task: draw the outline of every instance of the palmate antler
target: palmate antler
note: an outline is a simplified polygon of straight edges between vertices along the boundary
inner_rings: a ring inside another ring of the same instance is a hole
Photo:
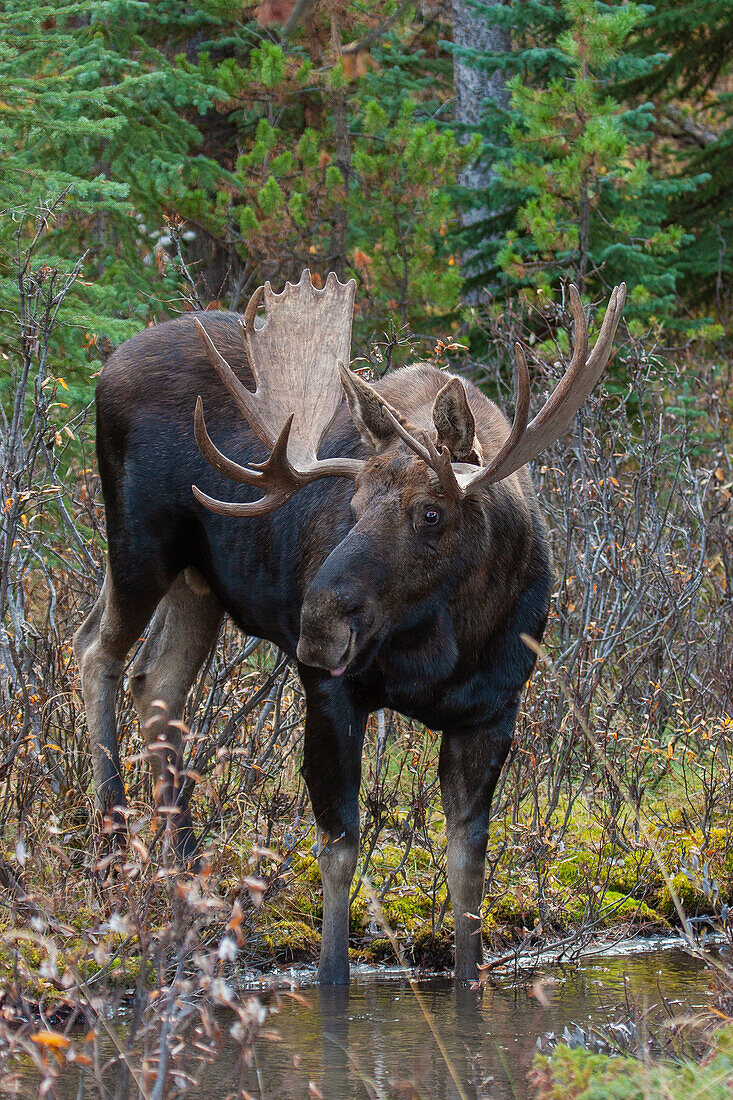
[[[327,476],[355,477],[363,463],[346,457],[319,461],[316,452],[343,398],[338,368],[339,361],[349,362],[355,281],[344,284],[331,272],[323,289],[313,287],[308,269],[304,271],[298,284],[287,283],[280,295],[273,292],[269,282],[255,292],[249,302],[241,326],[245,348],[256,383],[255,392],[247,390],[218,351],[198,318],[194,322],[212,365],[248,422],[271,452],[266,462],[242,466],[223,455],[211,440],[206,427],[202,399],[197,400],[194,422],[195,438],[204,457],[219,472],[240,483],[263,489],[266,495],[255,502],[237,503],[218,501],[193,486],[194,496],[211,511],[234,517],[259,515],[275,510],[304,485]],[[266,314],[263,322],[256,324],[257,309],[264,300]]]
[[[623,283],[613,289],[598,338],[592,352],[588,355],[588,329],[578,290],[571,283],[570,292],[574,319],[575,341],[571,363],[540,411],[528,425],[529,395],[529,379],[524,351],[518,342],[515,346],[517,365],[517,395],[513,425],[510,434],[502,448],[487,465],[478,467],[452,463],[446,448],[438,451],[426,433],[422,433],[422,442],[396,419],[388,409],[387,414],[401,438],[436,474],[445,492],[454,499],[462,499],[480,488],[503,480],[539,455],[566,431],[575,415],[599,380],[611,354],[614,339],[625,301],[626,287]]]
[[[271,452],[266,462],[242,466],[223,455],[208,436],[201,398],[197,399],[194,426],[198,447],[212,466],[229,478],[265,491],[258,501],[243,503],[221,502],[193,487],[196,498],[213,512],[236,517],[261,515],[275,510],[301,487],[323,477],[338,476],[355,479],[365,461],[347,458],[317,459],[318,448],[343,399],[343,388],[366,391],[379,405],[401,439],[433,470],[447,495],[458,501],[486,486],[501,481],[528,463],[565,432],[581,405],[597,383],[608,360],[625,301],[626,284],[614,287],[596,344],[588,355],[588,329],[577,288],[570,285],[576,342],[569,367],[538,414],[528,425],[529,377],[522,345],[515,344],[518,382],[514,421],[505,444],[486,466],[453,462],[447,447],[437,448],[427,433],[418,435],[403,424],[376,390],[348,370],[355,282],[341,283],[332,272],[322,290],[315,288],[306,269],[297,285],[287,283],[282,293],[275,294],[268,283],[253,294],[240,327],[256,386],[254,393],[242,384],[216,348],[198,318],[194,321],[209,359],[248,422]],[[255,316],[261,301],[265,301],[266,319],[257,326]]]

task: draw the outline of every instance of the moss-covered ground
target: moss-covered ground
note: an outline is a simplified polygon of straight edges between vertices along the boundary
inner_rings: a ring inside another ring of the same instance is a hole
[[[541,1055],[536,1058],[530,1079],[536,1090],[537,1100],[688,1100],[693,1096],[705,1100],[728,1100],[733,1094],[733,1028],[729,1024],[714,1036],[712,1048],[702,1061],[653,1062],[631,1057],[594,1054],[582,1049],[572,1049],[561,1043],[550,1056]]]

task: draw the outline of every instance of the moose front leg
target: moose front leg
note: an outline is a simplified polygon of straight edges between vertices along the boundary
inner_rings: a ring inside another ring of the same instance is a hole
[[[306,689],[307,705],[303,773],[308,789],[317,825],[317,853],[323,888],[323,917],[322,940],[318,976],[322,984],[337,985],[349,983],[348,939],[350,890],[357,863],[359,847],[359,808],[358,801],[361,772],[361,755],[367,714],[355,706],[348,687],[341,678],[329,679],[301,665],[301,678]]]
[[[485,863],[490,805],[496,783],[510,746],[519,701],[511,703],[493,724],[469,729],[444,731],[439,757],[439,775],[447,832],[447,878],[455,917],[455,980],[476,981],[483,957],[480,912],[485,880]]]

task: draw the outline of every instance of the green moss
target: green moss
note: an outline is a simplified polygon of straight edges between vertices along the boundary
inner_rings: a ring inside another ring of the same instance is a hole
[[[444,926],[439,933],[435,933],[431,924],[427,923],[413,938],[410,954],[415,965],[438,970],[447,970],[453,968],[453,938],[449,930]]]
[[[414,843],[405,859],[405,847],[390,843],[379,846],[372,855],[370,877],[384,876],[397,869],[405,860],[403,869],[406,875],[413,871],[429,871],[432,867],[430,852]]]
[[[609,1057],[580,1049],[572,1050],[561,1043],[550,1056],[537,1055],[531,1076],[538,1100],[653,1100],[685,1100],[692,1095],[712,1100],[729,1100],[733,1086],[733,1028],[728,1026],[716,1035],[711,1053],[701,1064],[689,1062],[678,1064],[661,1063],[653,1064],[629,1057]]]
[[[55,951],[20,940],[0,940],[0,988],[12,983],[17,973],[21,980],[25,994],[32,998],[57,996],[56,981],[65,974],[71,965],[84,981],[103,973],[105,985],[117,988],[127,988],[137,983],[141,971],[142,961],[135,944],[127,944],[125,953],[115,958],[114,952],[121,946],[123,936],[112,934],[97,942],[97,946],[105,946],[110,956],[99,963],[92,954],[92,946],[86,938],[79,936],[54,937]],[[155,981],[154,967],[150,964],[146,979],[149,985]],[[52,961],[56,970],[52,973],[50,965]]]
[[[383,871],[391,871],[396,869],[400,864],[404,855],[404,851],[395,845],[385,844],[375,851],[373,858],[373,862]]]
[[[589,851],[581,851],[570,857],[564,857],[560,863],[554,868],[554,876],[562,885],[572,886],[581,885],[587,883],[589,879],[595,879],[598,871],[599,854]]]
[[[113,959],[105,975],[106,980],[115,988],[126,988],[136,985],[140,977],[142,962],[140,956],[128,956]],[[104,969],[92,960],[87,960],[85,977],[90,977]],[[156,967],[151,963],[147,967],[146,982],[148,986],[155,984],[157,978]]]
[[[68,925],[77,932],[84,933],[89,929],[94,927],[98,920],[98,915],[88,904],[80,903],[69,914]]]
[[[672,877],[672,884],[679,898],[686,915],[693,916],[709,913],[712,907],[710,902],[700,890],[681,872]],[[665,884],[661,890],[655,904],[658,911],[664,916],[674,920],[679,920],[669,887]]]
[[[305,854],[300,852],[294,852],[292,859],[292,866],[298,882],[304,884],[321,887],[321,878],[317,860],[312,853]]]
[[[623,894],[631,894],[638,899],[662,883],[662,876],[652,853],[644,850],[617,857],[614,861],[610,873],[609,884],[612,889]]]
[[[320,934],[312,927],[301,921],[293,920],[281,920],[272,924],[263,938],[263,942],[271,955],[280,961],[293,962],[309,961],[317,957],[320,945]]]
[[[587,917],[589,909],[589,898],[587,892],[574,891],[568,893],[567,897],[563,898],[562,902],[559,906],[562,922],[566,927],[581,922]]]
[[[431,906],[430,899],[416,890],[402,896],[388,896],[382,903],[383,912],[389,924],[392,929],[413,933],[418,931],[430,914]]]
[[[409,855],[408,864],[421,871],[432,872],[433,868],[433,857],[428,849],[421,847],[413,846]]]
[[[363,933],[364,929],[368,924],[371,918],[368,909],[368,901],[365,895],[360,892],[358,896],[353,901],[350,908],[350,934],[357,935]]]
[[[730,905],[733,894],[733,837],[727,828],[710,829],[706,843],[701,839],[700,847],[704,860],[709,863],[710,873],[718,882],[722,894],[725,894]]]
[[[659,916],[655,910],[645,903],[621,893],[610,890],[603,895],[601,911],[602,927],[607,927],[631,921],[649,923],[659,923]]]
[[[723,867],[728,870],[733,870],[733,838],[728,830],[724,828],[715,828],[710,830],[705,847],[705,855],[711,862]]]
[[[641,924],[659,924],[661,920],[660,915],[648,904],[624,893],[610,889],[593,896],[587,891],[575,891],[564,897],[558,908],[562,924],[568,927],[578,924],[592,915],[600,921],[599,927],[606,928],[628,923]]]
[[[523,894],[508,892],[496,900],[491,910],[491,915],[497,922],[514,926],[532,928],[539,918],[539,913],[535,900],[529,893]]]
[[[370,963],[393,962],[397,960],[393,950],[390,940],[386,936],[376,938],[359,950],[358,954],[361,961]]]

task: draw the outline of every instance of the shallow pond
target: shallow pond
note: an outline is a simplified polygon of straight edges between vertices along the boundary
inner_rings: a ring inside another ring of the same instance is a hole
[[[709,1005],[714,998],[709,968],[676,945],[640,950],[638,944],[589,957],[571,966],[546,968],[542,973],[502,975],[480,993],[455,988],[447,976],[420,979],[417,999],[404,975],[384,968],[357,968],[350,989],[323,989],[312,986],[290,992],[256,992],[272,1009],[265,1025],[270,1036],[255,1041],[253,1065],[243,1070],[237,1063],[237,1043],[230,1033],[233,1017],[217,1013],[222,1045],[216,1061],[205,1068],[199,1086],[185,1095],[221,1100],[243,1088],[258,1100],[306,1100],[321,1096],[328,1100],[359,1098],[406,1098],[504,1100],[531,1096],[525,1077],[537,1049],[537,1038],[575,1025],[603,1032],[607,1025],[641,1013],[672,1017]],[[56,1095],[81,1095],[63,1071]]]
[[[667,948],[629,955],[595,957],[568,968],[547,970],[540,976],[501,977],[479,995],[466,990],[456,990],[448,977],[419,981],[422,1009],[404,977],[358,973],[349,991],[308,989],[300,992],[307,1002],[285,1000],[278,1015],[268,1022],[279,1033],[280,1042],[257,1042],[255,1050],[256,1066],[248,1083],[258,1100],[277,1097],[302,1098],[318,1095],[313,1086],[329,1100],[369,1097],[422,1097],[443,1100],[461,1097],[450,1070],[470,1100],[528,1097],[526,1073],[537,1050],[537,1037],[575,1025],[600,1029],[627,1016],[632,1006],[643,1011],[659,1006],[660,1014],[676,1015],[708,1005],[713,998],[709,969],[680,948]],[[214,1074],[209,1080],[211,1099],[218,1096]],[[438,1037],[434,1036],[423,1012],[427,1012]]]

